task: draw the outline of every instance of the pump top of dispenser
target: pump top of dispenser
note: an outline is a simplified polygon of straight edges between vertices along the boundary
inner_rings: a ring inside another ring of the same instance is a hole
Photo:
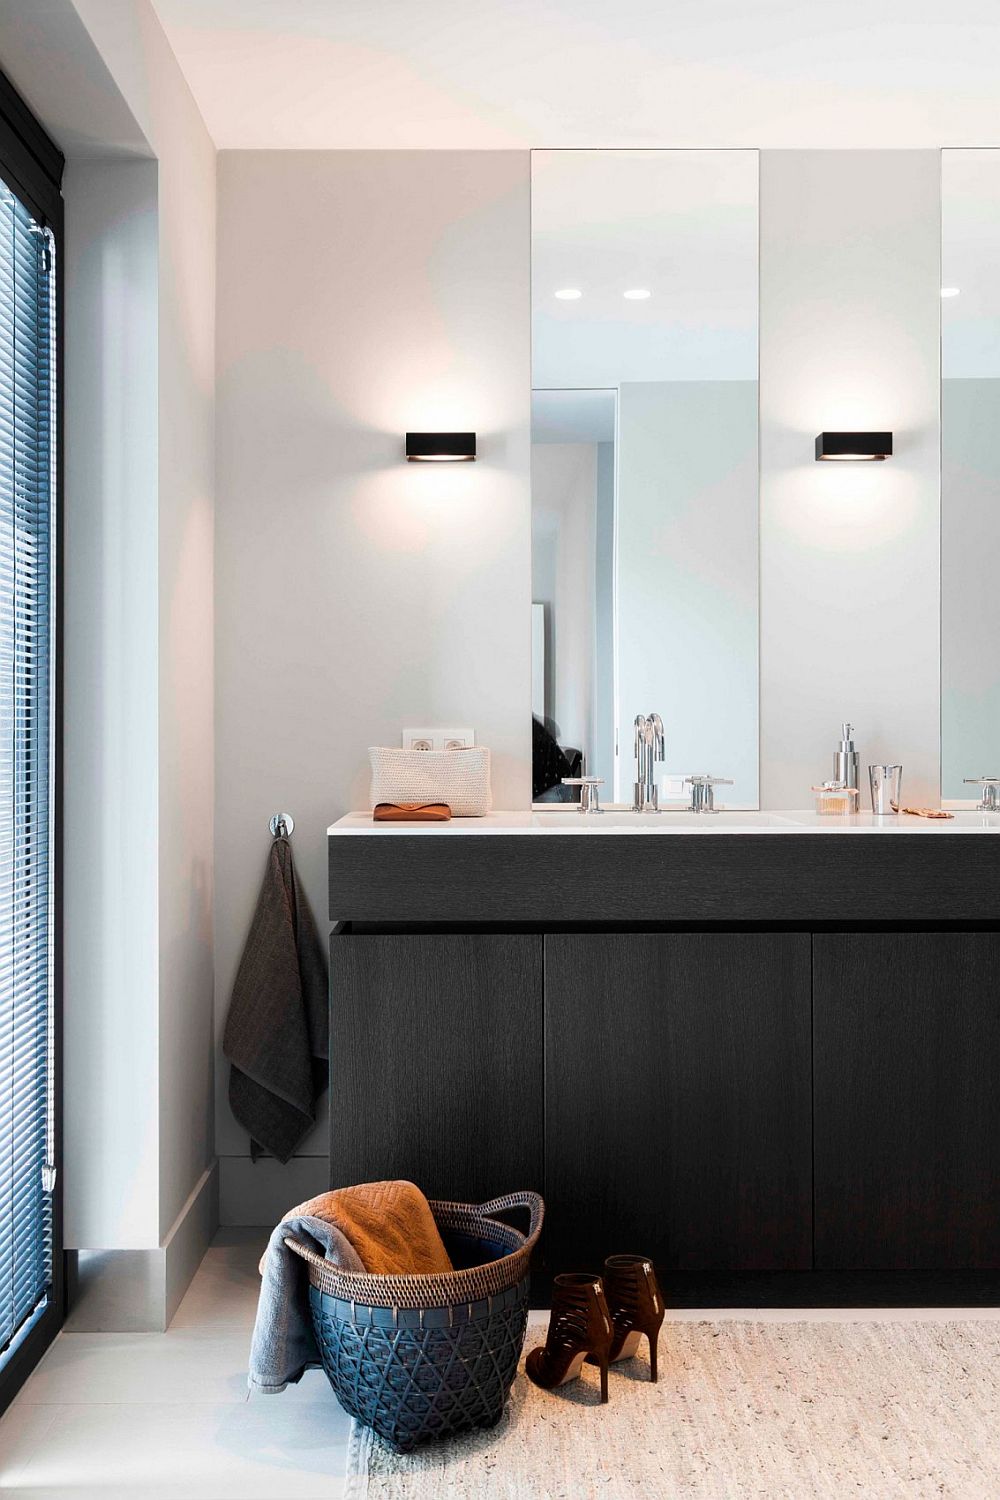
[[[834,756],[834,779],[843,782],[846,787],[854,789],[859,788],[859,758],[853,740],[853,724],[843,721],[841,742]]]

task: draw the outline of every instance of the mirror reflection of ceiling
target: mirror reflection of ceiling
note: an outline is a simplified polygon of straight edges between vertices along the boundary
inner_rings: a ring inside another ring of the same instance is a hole
[[[996,139],[996,61],[1000,53],[1000,9],[994,0],[878,0],[668,0],[366,0],[153,0],[156,10],[216,144],[224,149],[495,149],[546,146],[732,146],[812,148],[933,147]]]
[[[531,443],[565,444],[570,443],[609,443],[615,440],[616,396],[615,390],[537,390],[532,391]]]
[[[536,387],[605,387],[627,382],[757,379],[757,219],[758,157],[753,151],[536,151],[532,153],[532,384]]]
[[[941,296],[943,378],[1000,378],[1000,154],[997,149],[964,149],[942,151],[942,288],[950,294]]]

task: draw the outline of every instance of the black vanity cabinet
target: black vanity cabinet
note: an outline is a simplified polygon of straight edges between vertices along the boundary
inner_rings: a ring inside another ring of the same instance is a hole
[[[648,1252],[662,1269],[668,1298],[682,1305],[1000,1303],[1000,836],[905,832],[880,834],[658,836],[651,833],[480,837],[449,833],[330,836],[331,913],[345,917],[331,944],[331,1176],[333,1185],[391,1176],[411,1176],[433,1196],[479,1199],[520,1188],[538,1188],[547,1200],[539,1295],[547,1272],[599,1266],[609,1252]]]
[[[1000,1267],[1000,935],[989,932],[921,932],[817,933],[814,938],[815,1154],[815,1252],[817,1269],[952,1270]]]
[[[541,1188],[543,1151],[542,937],[538,935],[470,934],[334,934],[331,940],[331,1182],[334,1186],[393,1178],[416,1180],[429,1197],[477,1203],[514,1188]]]
[[[411,1177],[432,1197],[477,1201],[523,1186],[541,1190],[548,1205],[545,1257],[551,1267],[597,1263],[623,1247],[649,1253],[665,1268],[684,1270],[802,1269],[811,1265],[812,1226],[809,934],[691,933],[355,933],[331,939],[331,984],[334,1012],[331,1040],[331,1183]]]
[[[808,934],[674,933],[545,935],[545,1173],[549,1258],[554,1265],[601,1264],[607,1254],[622,1250],[648,1253],[663,1267],[675,1270],[805,1269],[812,1263],[810,938]]]

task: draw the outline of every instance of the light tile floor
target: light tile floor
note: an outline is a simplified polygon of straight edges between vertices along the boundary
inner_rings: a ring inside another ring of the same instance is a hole
[[[258,1287],[256,1265],[267,1237],[265,1230],[223,1230],[207,1254],[171,1326],[165,1334],[61,1334],[0,1423],[0,1494],[43,1500],[93,1500],[117,1496],[145,1500],[338,1500],[343,1494],[349,1424],[321,1371],[310,1372],[279,1396],[246,1399],[247,1356]]]
[[[311,1372],[279,1396],[246,1400],[246,1364],[258,1286],[256,1266],[267,1235],[264,1230],[225,1230],[217,1236],[167,1334],[61,1334],[0,1424],[0,1495],[37,1500],[94,1500],[99,1497],[159,1500],[343,1500],[349,1424],[321,1372]],[[757,1318],[772,1321],[871,1319],[999,1319],[1000,1309],[761,1310],[687,1311],[673,1315],[684,1320],[717,1317]]]

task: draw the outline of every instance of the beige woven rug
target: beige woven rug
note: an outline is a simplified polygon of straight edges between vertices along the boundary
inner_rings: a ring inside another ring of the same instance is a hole
[[[765,1497],[769,1500],[882,1500],[957,1497],[968,1500],[995,1500],[1000,1494],[1000,1322],[718,1322],[667,1323],[661,1334],[659,1384],[648,1383],[648,1365],[642,1357],[612,1368],[610,1405],[599,1406],[596,1370],[556,1394],[540,1392],[519,1372],[505,1417],[497,1428],[428,1446],[402,1458],[357,1423],[353,1424],[347,1500],[650,1500],[684,1497]],[[530,1326],[527,1345],[542,1342],[544,1325]]]

